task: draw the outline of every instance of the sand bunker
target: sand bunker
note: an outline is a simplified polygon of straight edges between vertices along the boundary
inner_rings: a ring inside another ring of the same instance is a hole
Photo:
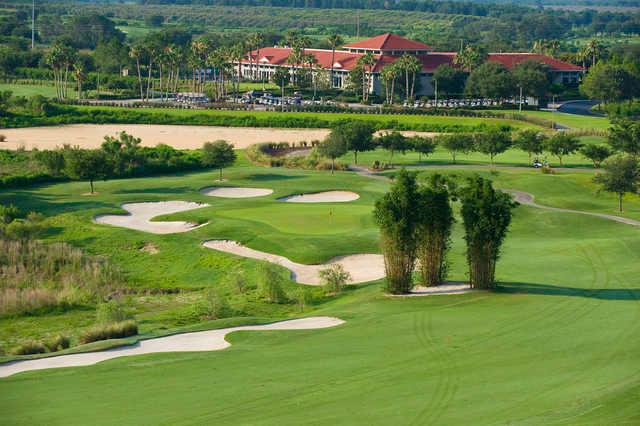
[[[52,149],[63,144],[77,145],[83,148],[99,148],[105,135],[110,135],[114,136],[124,131],[142,139],[142,146],[155,146],[159,144],[166,144],[178,149],[199,149],[206,141],[225,140],[233,144],[236,149],[242,149],[257,143],[276,142],[296,142],[318,140],[324,139],[329,133],[329,129],[291,129],[269,128],[221,127],[211,126],[123,124],[78,124],[72,125],[7,129],[1,130],[7,140],[1,146],[6,149],[16,149],[20,147],[24,147],[29,150],[34,148],[43,149]]]
[[[449,283],[445,283],[441,285],[432,287],[415,286],[409,294],[401,295],[390,295],[394,297],[410,297],[423,296],[444,295],[461,294],[473,291],[469,283],[464,283],[453,282]]]
[[[227,127],[182,125],[111,124],[77,124],[71,125],[6,129],[2,129],[2,134],[6,135],[6,142],[2,143],[2,148],[9,149],[15,149],[23,147],[29,150],[34,148],[43,149],[52,149],[63,144],[77,145],[83,148],[99,148],[105,135],[115,135],[122,131],[126,132],[142,139],[142,146],[154,146],[158,144],[166,144],[178,149],[200,149],[204,142],[222,139],[232,143],[236,149],[242,149],[257,143],[276,142],[296,142],[318,140],[324,139],[329,133],[330,129],[293,129],[271,128]],[[408,136],[414,134],[430,135],[430,133],[406,131],[402,133]]]
[[[161,222],[151,222],[151,219],[158,216],[191,210],[208,206],[207,204],[181,201],[167,201],[165,202],[152,202],[130,203],[123,204],[121,207],[130,213],[125,215],[99,215],[94,218],[95,223],[104,224],[132,229],[157,234],[167,234],[185,232],[195,229],[200,226],[195,224],[183,221]]]
[[[261,188],[233,187],[209,187],[201,190],[200,192],[205,195],[226,198],[244,198],[259,197],[269,195],[273,193],[273,189]]]
[[[333,317],[310,317],[305,318],[278,322],[264,325],[243,326],[198,332],[178,334],[154,339],[143,340],[134,345],[116,348],[108,350],[95,352],[64,355],[32,360],[18,361],[0,365],[0,377],[7,377],[20,372],[44,369],[93,365],[99,362],[118,357],[153,353],[176,352],[212,351],[224,349],[231,345],[225,340],[225,336],[233,331],[272,330],[302,330],[327,328],[344,324],[343,320]]]
[[[356,193],[348,191],[327,191],[323,192],[294,195],[278,198],[278,201],[297,203],[318,203],[341,202],[347,202],[357,200],[360,196]]]
[[[333,264],[340,264],[351,276],[351,283],[358,283],[371,281],[383,278],[385,276],[383,255],[374,254],[362,254],[342,256],[334,258],[325,264],[313,265],[300,264],[292,261],[285,257],[248,248],[234,241],[224,240],[211,240],[203,243],[204,247],[248,258],[263,260],[283,266],[291,271],[291,275],[293,280],[301,284],[320,285],[321,281],[319,275],[319,271]]]

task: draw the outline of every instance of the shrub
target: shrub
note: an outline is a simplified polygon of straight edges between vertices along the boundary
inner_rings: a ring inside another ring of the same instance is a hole
[[[40,342],[35,341],[31,340],[33,341],[28,341],[21,344],[14,348],[11,353],[15,355],[25,355],[45,353],[45,346]]]
[[[209,288],[202,299],[196,302],[194,306],[194,311],[199,319],[212,320],[228,317],[231,311],[226,299],[220,294],[213,289]]]
[[[67,337],[62,335],[58,335],[54,337],[45,341],[44,344],[46,348],[47,348],[49,352],[55,352],[61,350],[66,349],[70,347],[70,339]]]
[[[109,324],[99,324],[85,330],[79,337],[80,342],[84,344],[104,340],[128,337],[138,334],[138,327],[136,321],[131,320],[130,320]]]
[[[304,288],[300,287],[295,290],[290,294],[290,298],[297,306],[300,312],[304,312],[305,308],[312,300],[312,295]]]
[[[323,283],[325,293],[330,294],[337,294],[341,292],[343,288],[351,279],[350,273],[346,272],[341,264],[334,264],[324,269],[320,270],[319,275]]]
[[[132,319],[132,315],[126,311],[124,304],[117,300],[113,299],[105,303],[100,303],[96,308],[96,319],[99,324],[105,324],[121,322]]]
[[[6,140],[6,135],[2,134],[0,134],[0,142],[5,142]]]
[[[266,264],[261,267],[259,282],[259,293],[264,300],[270,303],[285,303],[287,299],[282,287],[282,278],[276,266],[271,264]]]

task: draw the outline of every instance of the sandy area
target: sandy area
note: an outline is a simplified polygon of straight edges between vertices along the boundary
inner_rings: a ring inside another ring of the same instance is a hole
[[[313,265],[300,264],[292,261],[285,257],[252,249],[244,246],[234,241],[226,240],[212,240],[202,243],[205,247],[248,258],[263,260],[280,265],[290,270],[292,279],[298,283],[312,285],[322,285],[321,281],[319,277],[319,271],[326,268],[332,264],[341,264],[345,270],[351,275],[351,283],[358,283],[372,281],[385,277],[384,263],[383,256],[376,254],[360,254],[335,257],[325,264]]]
[[[99,215],[94,218],[95,223],[104,224],[132,229],[157,234],[167,234],[185,232],[192,230],[199,227],[192,223],[182,221],[164,222],[151,222],[152,218],[162,215],[191,210],[208,206],[207,204],[201,204],[192,202],[178,201],[167,201],[165,202],[155,202],[127,203],[120,206],[130,214],[122,215]]]
[[[178,334],[154,339],[143,340],[134,345],[116,348],[108,350],[95,352],[64,355],[32,360],[20,361],[0,365],[0,377],[7,377],[20,372],[44,369],[93,365],[99,362],[118,357],[153,353],[172,352],[188,352],[221,350],[229,347],[230,343],[225,340],[226,335],[234,331],[269,330],[303,330],[327,328],[342,325],[344,321],[334,317],[310,317],[306,318],[277,322],[272,324],[249,326],[243,326],[198,332]]]
[[[205,195],[226,198],[244,198],[259,197],[269,195],[273,193],[273,189],[261,188],[235,187],[210,187],[206,188],[203,188],[200,192]]]
[[[424,296],[443,295],[447,295],[467,293],[473,291],[471,288],[469,283],[445,283],[438,286],[431,287],[415,286],[409,294],[401,295],[389,295],[393,297],[409,297]]]
[[[226,127],[186,125],[108,124],[77,124],[73,125],[21,128],[17,129],[1,129],[0,134],[6,135],[6,142],[0,143],[0,148],[7,149],[15,149],[23,147],[29,150],[34,148],[43,149],[52,149],[64,144],[77,145],[83,148],[98,148],[103,141],[105,135],[116,135],[123,131],[142,139],[142,146],[154,146],[161,143],[166,144],[178,149],[192,149],[201,148],[204,142],[222,139],[234,144],[235,148],[241,149],[257,143],[274,142],[296,142],[318,140],[324,139],[329,133],[329,129],[301,129]],[[408,136],[416,134],[425,135],[433,135],[433,133],[407,131],[402,133]]]
[[[123,131],[142,139],[142,146],[155,146],[161,143],[173,146],[178,149],[194,149],[201,148],[204,142],[222,139],[234,144],[235,148],[245,148],[256,143],[273,142],[298,142],[324,139],[329,133],[329,129],[291,129],[269,128],[246,128],[184,125],[107,124],[80,124],[74,125],[12,129],[1,129],[0,133],[6,135],[7,141],[0,144],[0,148],[13,149],[23,146],[27,149],[51,149],[64,144],[77,145],[83,148],[98,148],[103,141],[105,135],[116,135]]]
[[[278,198],[278,201],[281,201],[295,203],[315,203],[338,202],[347,202],[359,199],[359,194],[349,191],[327,191],[323,192],[294,195]]]

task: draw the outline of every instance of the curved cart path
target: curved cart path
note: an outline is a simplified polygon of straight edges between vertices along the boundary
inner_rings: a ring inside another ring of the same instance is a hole
[[[298,283],[312,285],[322,285],[319,272],[333,264],[340,264],[351,276],[351,283],[359,283],[377,280],[385,277],[383,256],[378,254],[356,254],[336,257],[323,264],[311,265],[296,263],[285,257],[248,248],[235,241],[227,240],[211,240],[203,243],[204,247],[252,259],[264,260],[284,267],[290,270],[292,279]]]
[[[515,200],[521,204],[536,208],[557,212],[587,215],[630,225],[635,226],[640,226],[640,221],[628,218],[613,215],[591,212],[553,207],[537,204],[534,200],[534,195],[523,191],[508,189],[504,189],[501,191],[511,194]],[[382,180],[392,180],[387,177],[375,173],[366,168],[358,166],[350,166],[349,169],[362,176]],[[434,167],[443,168],[440,166],[432,166]],[[581,171],[586,169],[576,169]]]
[[[46,358],[22,361],[17,361],[0,365],[0,377],[7,377],[21,372],[53,368],[85,366],[92,365],[102,361],[119,357],[154,353],[173,352],[189,352],[222,350],[232,345],[224,339],[227,334],[237,331],[294,330],[322,329],[337,326],[346,322],[336,317],[319,316],[278,322],[271,324],[233,327],[221,329],[179,334],[140,341],[133,345],[115,348],[102,351],[55,356]]]
[[[504,189],[503,191],[512,195],[515,200],[524,205],[555,212],[569,213],[586,215],[614,221],[634,226],[640,226],[640,221],[623,217],[613,215],[590,212],[552,207],[538,204],[534,200],[533,194],[521,191],[508,189]]]

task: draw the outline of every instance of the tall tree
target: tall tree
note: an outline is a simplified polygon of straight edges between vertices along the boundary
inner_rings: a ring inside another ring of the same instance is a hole
[[[608,143],[614,150],[628,154],[636,159],[640,157],[640,122],[633,120],[619,120],[610,128],[607,140]]]
[[[497,191],[493,188],[490,180],[477,177],[469,180],[468,186],[462,191],[461,198],[462,203],[461,212],[464,224],[466,245],[467,247],[466,254],[469,271],[470,284],[472,288],[491,289],[495,287],[495,268],[501,252],[501,247],[508,230],[511,221],[513,208],[517,205],[508,194]]]
[[[219,180],[222,181],[223,177],[222,173],[224,168],[233,165],[237,157],[232,144],[222,140],[211,142],[207,142],[203,145],[202,152],[202,164],[207,167],[218,168],[219,170]]]
[[[604,145],[589,144],[582,147],[581,152],[583,156],[592,161],[595,168],[600,168],[601,164],[608,158],[612,155],[611,151],[608,147]]]
[[[442,64],[436,68],[433,74],[434,86],[437,84],[438,93],[444,93],[450,95],[463,93],[466,76],[459,68],[455,68],[446,64]]]
[[[436,136],[435,140],[437,144],[441,146],[451,154],[453,164],[456,164],[456,157],[457,153],[470,153],[474,148],[474,139],[472,135],[461,133],[454,133],[450,134],[445,134]]]
[[[335,53],[337,46],[342,45],[344,42],[341,36],[336,33],[333,33],[328,36],[327,41],[331,48],[331,58],[330,73],[331,83],[330,87],[333,88],[334,86],[334,71],[335,57]]]
[[[517,133],[514,138],[514,143],[516,147],[528,154],[529,159],[529,163],[531,163],[532,154],[539,155],[544,151],[546,140],[546,135],[538,130],[530,129],[526,129]]]
[[[467,80],[465,88],[465,92],[466,96],[493,99],[503,99],[512,96],[515,91],[515,84],[512,74],[501,63],[490,61],[483,64],[473,71],[472,71]]]
[[[381,147],[386,150],[390,152],[390,162],[392,162],[394,154],[399,151],[403,153],[411,147],[406,136],[399,132],[395,130],[391,132],[386,132],[378,137],[378,142]]]
[[[417,255],[423,286],[435,286],[441,284],[446,278],[447,268],[446,255],[450,245],[450,239],[454,218],[450,200],[449,182],[444,176],[437,174],[430,175],[429,183],[419,189],[418,224],[416,229],[417,235]]]
[[[549,73],[548,66],[535,60],[526,60],[514,67],[511,72],[515,81],[516,86],[521,88],[524,96],[529,96],[539,98],[544,97],[550,86]]]
[[[559,131],[549,138],[546,143],[546,150],[559,159],[560,166],[563,166],[563,156],[570,155],[580,150],[582,144],[576,136],[569,134],[565,132]]]
[[[381,69],[380,74],[385,86],[385,102],[390,105],[394,104],[395,85],[400,73],[400,70],[397,63],[391,63],[386,65]]]
[[[622,100],[631,99],[637,92],[638,79],[624,67],[620,65],[605,63],[598,63],[590,69],[589,73],[584,78],[580,87],[580,91],[589,98],[599,100],[605,102],[614,102]]]
[[[323,142],[319,145],[318,149],[320,154],[331,159],[331,173],[334,174],[335,166],[335,159],[340,157],[344,155],[348,151],[347,143],[340,133],[331,132]]]
[[[493,167],[495,156],[505,152],[511,147],[512,143],[510,132],[494,129],[492,129],[485,132],[476,133],[474,136],[476,150],[490,156],[490,163]]]
[[[284,106],[285,88],[290,82],[291,78],[290,72],[289,72],[288,68],[282,67],[278,67],[274,72],[271,77],[272,81],[280,88],[281,92],[281,110],[284,110]]]
[[[427,136],[423,136],[415,135],[408,138],[408,143],[414,151],[419,152],[419,162],[421,162],[423,155],[427,156],[435,151],[437,145],[434,139]]]
[[[404,73],[405,91],[405,99],[409,100],[414,98],[414,94],[416,77],[422,68],[422,65],[416,56],[407,54],[403,54],[397,62],[399,69]]]
[[[372,53],[369,52],[358,58],[358,64],[363,68],[362,79],[362,98],[363,102],[367,102],[369,95],[371,83],[371,73],[376,60]]]
[[[77,148],[72,148],[65,151],[65,166],[67,174],[72,178],[78,179],[89,180],[90,186],[90,194],[95,194],[94,187],[94,181],[98,179],[105,179],[110,174],[106,167],[107,163],[103,151],[99,150],[85,150]]]
[[[472,45],[466,45],[462,50],[458,52],[454,58],[454,64],[462,69],[467,72],[472,72],[478,67],[485,63],[487,56],[479,47]]]
[[[600,185],[604,191],[615,193],[618,197],[618,206],[619,212],[623,212],[623,198],[625,194],[630,193],[634,194],[638,193],[640,178],[640,170],[638,166],[638,162],[635,158],[624,156],[617,156],[607,160],[604,164],[604,173],[599,173],[594,177],[594,181]]]
[[[355,121],[341,122],[333,127],[330,134],[332,138],[343,141],[343,142],[347,149],[354,152],[354,163],[358,164],[358,152],[369,151],[375,148],[373,141],[374,128],[370,123],[354,120]]]
[[[380,241],[384,259],[386,277],[385,290],[393,294],[409,293],[413,286],[412,279],[412,274],[415,266],[417,245],[416,236],[416,228],[418,221],[419,194],[415,176],[402,169],[398,174],[390,191],[375,203],[374,214],[375,220],[380,228]]]

